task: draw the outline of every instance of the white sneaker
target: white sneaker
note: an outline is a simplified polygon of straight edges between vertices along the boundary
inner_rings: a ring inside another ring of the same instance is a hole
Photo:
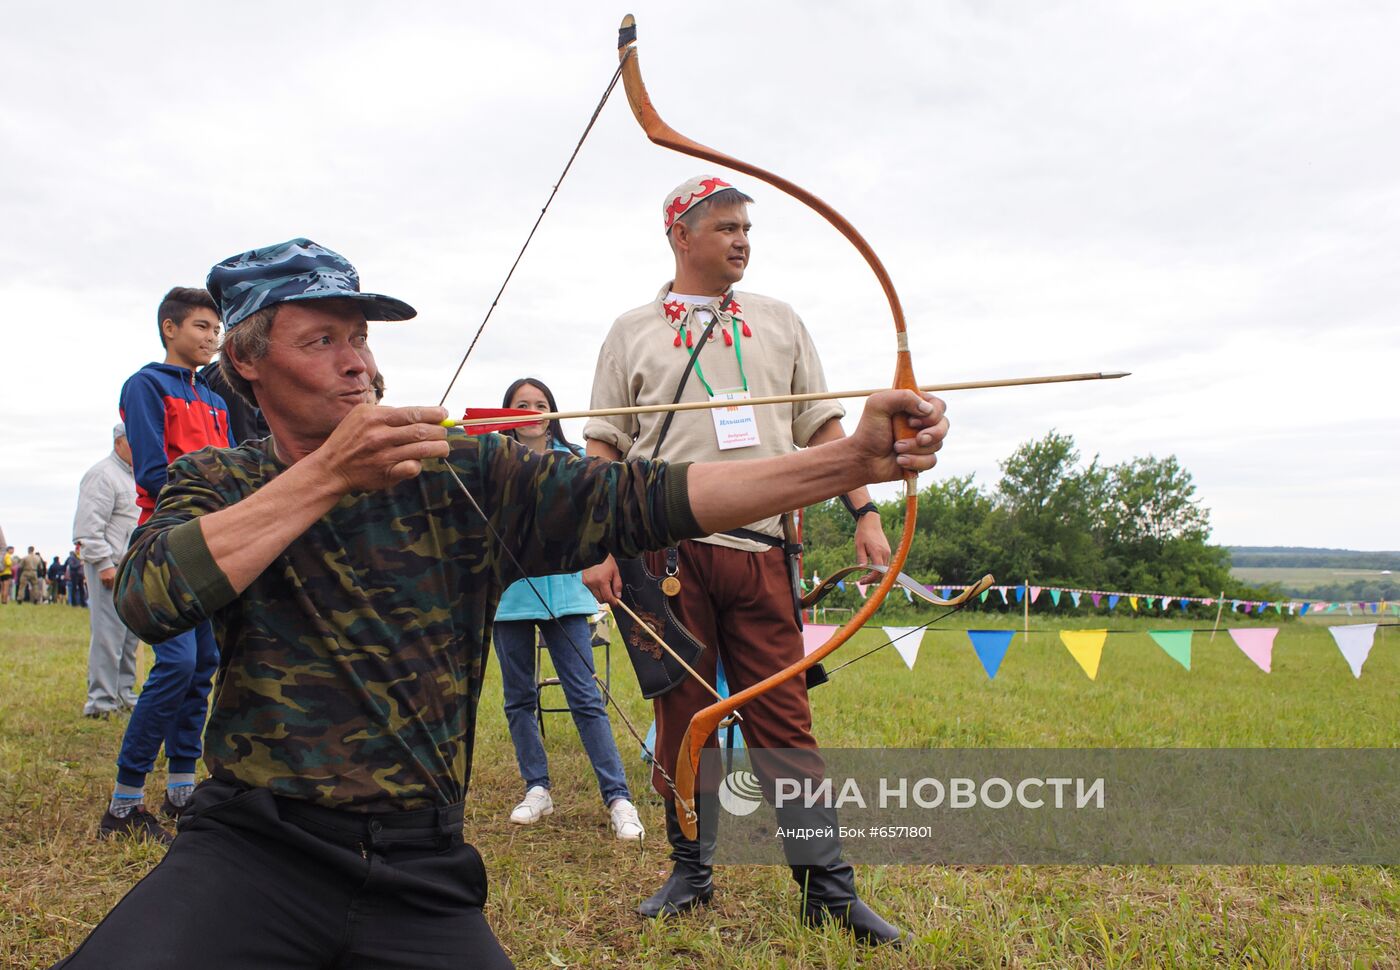
[[[634,805],[628,799],[620,798],[613,801],[610,806],[610,812],[611,822],[616,838],[625,841],[641,841],[644,837],[645,831]]]
[[[534,786],[529,789],[524,798],[512,811],[509,818],[510,823],[524,825],[533,824],[543,817],[552,814],[554,810],[550,791],[542,786]]]

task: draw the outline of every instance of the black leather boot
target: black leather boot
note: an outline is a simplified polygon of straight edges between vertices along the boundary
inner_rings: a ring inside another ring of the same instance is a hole
[[[696,840],[687,839],[680,828],[675,800],[667,800],[665,812],[667,837],[672,849],[673,870],[670,876],[659,890],[641,903],[637,910],[640,915],[650,918],[681,914],[709,902],[713,894],[712,869],[711,861],[715,850],[718,824],[715,796],[695,796],[698,818]]]
[[[887,922],[860,900],[856,894],[853,868],[842,860],[837,814],[834,809],[823,807],[785,806],[777,811],[780,826],[785,833],[784,848],[793,876],[802,894],[802,916],[807,926],[821,926],[830,920],[855,935],[860,944],[872,946],[902,945],[904,932]],[[809,835],[798,836],[801,831]]]
[[[794,879],[802,890],[802,916],[808,926],[820,926],[830,920],[854,935],[859,943],[870,946],[903,945],[904,933],[874,912],[856,896],[853,867],[843,862],[830,865],[795,865],[791,867]]]

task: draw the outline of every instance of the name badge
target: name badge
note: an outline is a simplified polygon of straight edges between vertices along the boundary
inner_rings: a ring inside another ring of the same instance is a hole
[[[710,413],[714,423],[719,451],[755,446],[760,443],[754,410],[751,405],[737,403],[731,406],[712,409]],[[710,397],[712,401],[724,401],[741,402],[749,399],[749,393],[741,389],[719,391]]]

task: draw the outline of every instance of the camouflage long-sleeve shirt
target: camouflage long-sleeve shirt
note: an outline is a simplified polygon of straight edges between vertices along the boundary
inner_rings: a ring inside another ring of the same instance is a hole
[[[118,608],[125,622],[147,642],[159,642],[210,618],[223,656],[205,737],[205,762],[214,776],[333,807],[377,811],[445,805],[464,799],[469,782],[475,717],[495,608],[503,589],[521,576],[441,463],[430,463],[421,475],[388,490],[347,496],[286,549],[242,594],[236,594],[209,554],[197,518],[235,504],[286,469],[257,442],[237,448],[194,452],[175,461],[153,517],[136,534],[118,575]],[[606,463],[554,453],[539,457],[499,435],[453,439],[452,463],[529,575],[576,571],[612,553],[627,556],[699,535],[686,495],[686,465],[657,462]]]

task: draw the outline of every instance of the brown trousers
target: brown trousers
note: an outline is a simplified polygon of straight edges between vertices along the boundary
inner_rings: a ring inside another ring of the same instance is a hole
[[[737,693],[803,658],[805,641],[796,621],[782,550],[773,549],[760,553],[750,553],[706,543],[684,541],[678,547],[680,593],[670,601],[678,618],[706,647],[693,666],[712,686],[715,682],[717,658],[722,661],[730,693]],[[780,748],[816,750],[804,677],[797,676],[743,706],[740,728],[749,749]],[[657,725],[657,758],[672,778],[682,738],[694,713],[714,702],[714,696],[687,675],[682,683],[654,700]],[[664,553],[647,553],[647,567],[658,576],[665,571]],[[668,801],[675,796],[659,773],[653,770],[652,787]],[[716,747],[719,739],[712,735],[706,746]]]

